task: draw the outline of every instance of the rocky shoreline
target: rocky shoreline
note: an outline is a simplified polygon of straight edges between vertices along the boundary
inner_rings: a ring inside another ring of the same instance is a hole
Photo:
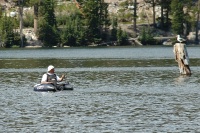
[[[138,17],[137,22],[138,20],[137,27],[137,33],[134,32],[133,28],[133,24],[126,24],[120,23],[119,25],[122,29],[123,30],[127,32],[130,36],[129,41],[130,39],[131,43],[135,43],[133,42],[138,40],[137,39],[142,28],[143,27],[146,25],[151,25],[152,19],[152,10],[153,10],[151,5],[144,2],[144,0],[137,0],[138,6],[138,12],[137,10]],[[24,34],[27,41],[27,43],[25,47],[31,48],[31,47],[35,48],[36,47],[42,47],[42,43],[36,36],[33,28],[24,28],[23,30],[23,34]],[[172,45],[172,43],[171,38],[175,38],[177,36],[172,33],[173,32],[168,31],[168,32],[160,30],[155,28],[154,31],[157,36],[154,38],[159,39],[163,39],[163,45]],[[105,0],[106,3],[109,3],[108,10],[110,14],[117,14],[119,9],[121,8],[120,5],[120,3],[126,1],[124,0]],[[3,0],[0,0],[0,3],[3,9],[8,10],[14,7],[14,2],[12,2],[12,0],[7,1]],[[190,44],[194,43],[195,37],[195,33],[192,32],[191,31],[187,37],[187,39]],[[138,15],[143,13],[145,13],[148,20],[149,21],[144,23],[146,24],[143,24],[139,21],[142,19],[140,15]],[[161,14],[159,5],[156,8],[156,14],[157,18]],[[28,12],[33,10],[33,8],[29,7],[31,8],[24,8],[24,12]],[[7,15],[12,15],[11,12],[8,12]],[[128,12],[132,11],[127,9]],[[15,12],[16,12],[17,15],[17,9]],[[96,45],[94,46],[98,46],[100,45]],[[104,46],[104,44],[101,45]],[[165,39],[168,38],[170,39]]]

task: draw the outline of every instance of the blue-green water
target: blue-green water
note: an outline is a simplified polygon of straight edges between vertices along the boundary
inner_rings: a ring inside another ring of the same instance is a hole
[[[0,50],[0,88],[1,92],[0,103],[0,131],[3,132],[66,132],[66,133],[73,132],[97,132],[102,133],[131,132],[200,132],[200,78],[199,80],[200,69],[199,65],[200,51],[200,47],[188,47],[188,52],[190,57],[192,74],[190,77],[186,76],[180,76],[178,68],[172,51],[172,47],[141,47],[137,48],[131,47],[125,48],[78,48],[56,49],[12,49]],[[49,64],[56,66],[55,72],[59,75],[66,74],[67,79],[74,87],[74,91],[64,91],[53,93],[42,93],[33,91],[33,86],[40,82],[42,76],[46,71]]]

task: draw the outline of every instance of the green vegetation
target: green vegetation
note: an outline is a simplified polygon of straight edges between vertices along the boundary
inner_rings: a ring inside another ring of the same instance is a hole
[[[185,21],[184,17],[183,6],[184,6],[182,2],[179,1],[181,0],[173,0],[171,4],[171,7],[173,11],[172,17],[173,15],[172,23],[172,27],[173,31],[177,34],[183,34],[183,24]]]
[[[156,39],[155,41],[151,33],[150,29],[147,30],[147,32],[145,28],[143,28],[142,33],[139,39],[141,42],[141,43],[145,45],[156,44]]]
[[[57,0],[27,0],[21,3],[16,6],[33,7],[33,12],[28,12],[24,13],[23,22],[24,27],[33,27],[38,39],[42,41],[44,47],[50,47],[55,46],[62,47],[66,45],[69,46],[86,46],[92,44],[102,44],[108,42],[112,42],[117,45],[129,45],[128,39],[131,35],[124,31],[123,28],[118,25],[118,23],[132,23],[133,19],[134,19],[133,14],[134,10],[128,9],[128,5],[134,5],[134,1],[127,0],[119,4],[118,14],[109,14],[108,9],[108,3],[105,3],[104,0],[89,0],[85,1],[81,0],[77,0],[78,4],[73,1],[66,1],[60,4]],[[197,15],[194,14],[199,14],[199,8],[197,0],[145,0],[145,2],[150,4],[153,8],[153,15],[151,20],[146,12],[136,13],[138,15],[134,18],[140,18],[140,22],[145,22],[147,20],[146,24],[150,25],[153,21],[153,28],[162,30],[167,31],[172,30],[174,34],[178,34],[186,36],[189,32],[194,31],[199,31],[196,29],[196,24],[198,21]],[[5,11],[0,9],[0,47],[4,47],[8,48],[14,46],[20,46],[20,40],[19,29],[19,22],[18,17],[13,17],[13,18],[5,16]],[[143,28],[139,33],[140,38],[138,39],[145,45],[151,45],[157,43],[153,38],[155,34],[152,33],[152,27],[147,29]],[[155,6],[161,6],[161,15],[159,18],[155,18]],[[139,8],[135,8],[137,12]]]
[[[4,47],[8,48],[12,47],[13,44],[18,45],[19,47],[20,43],[20,38],[18,33],[16,32],[14,32],[15,26],[16,21],[14,18],[14,20],[10,17],[4,16],[0,16],[0,47]]]
[[[41,40],[46,47],[51,47],[58,43],[59,39],[58,29],[57,29],[55,13],[54,12],[54,1],[50,0],[45,0],[41,6],[40,9],[39,18],[39,28],[38,32],[39,40]]]

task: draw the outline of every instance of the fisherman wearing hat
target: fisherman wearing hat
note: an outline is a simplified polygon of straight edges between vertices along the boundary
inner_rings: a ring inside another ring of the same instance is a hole
[[[51,65],[49,66],[48,67],[47,73],[44,74],[41,81],[41,84],[52,84],[56,85],[58,81],[59,82],[63,81],[63,80],[65,77],[65,75],[62,75],[61,78],[54,73],[54,66]]]

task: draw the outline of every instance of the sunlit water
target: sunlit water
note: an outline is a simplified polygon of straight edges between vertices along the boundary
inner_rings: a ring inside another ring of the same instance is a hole
[[[172,51],[172,47],[155,47],[137,48],[131,47],[129,48],[79,48],[57,49],[0,50],[0,96],[0,132],[38,132],[42,133],[47,132],[64,132],[69,133],[86,132],[98,133],[151,132],[200,132],[200,78],[199,80],[200,69],[199,65],[200,47],[189,47],[188,51],[191,61],[191,69],[193,74],[190,76],[180,76],[178,69],[177,64],[174,60],[174,56]],[[33,92],[33,86],[40,82],[42,74],[46,72],[47,66],[50,64],[55,65],[57,75],[66,74],[67,79],[74,87],[74,91],[64,91],[52,93],[42,92]]]

